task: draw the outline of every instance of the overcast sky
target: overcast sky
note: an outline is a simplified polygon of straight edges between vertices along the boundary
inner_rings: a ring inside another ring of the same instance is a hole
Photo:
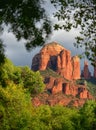
[[[6,46],[5,50],[6,54],[7,57],[12,60],[15,65],[22,66],[29,65],[27,66],[31,67],[32,61],[32,59],[36,53],[38,53],[40,49],[39,47],[37,48],[36,48],[30,52],[28,52],[25,48],[24,44],[24,40],[22,40],[18,42],[15,37],[12,33],[8,33],[6,28],[2,36],[3,41]],[[51,43],[49,42],[55,41],[59,43],[65,47],[65,48],[70,50],[72,54],[72,56],[78,54],[82,53],[83,49],[76,49],[73,45],[74,41],[75,43],[75,38],[79,33],[79,31],[75,29],[74,29],[69,32],[61,31],[62,30],[58,31],[54,31],[50,38],[46,43]],[[49,13],[53,11],[54,9],[51,7],[49,10],[50,5],[48,2],[46,8]],[[84,58],[81,62],[81,66],[83,69]],[[54,22],[55,19],[50,15],[50,18],[51,16]],[[89,68],[92,70],[92,67]]]

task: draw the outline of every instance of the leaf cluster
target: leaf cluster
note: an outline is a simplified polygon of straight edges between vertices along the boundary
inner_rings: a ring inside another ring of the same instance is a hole
[[[10,0],[1,0],[0,3],[0,26],[3,30],[4,28],[5,27],[1,25],[4,24],[9,26],[9,31],[13,32],[17,39],[19,40],[23,38],[26,40],[26,48],[29,50],[33,48],[34,47],[43,45],[45,40],[49,35],[51,32],[51,24],[50,20],[47,15],[44,8],[43,7],[44,1],[42,0],[14,0],[16,1]]]
[[[61,29],[65,29],[63,30],[69,31],[73,28],[79,28],[80,32],[80,36],[77,36],[76,39],[75,47],[84,47],[85,51],[85,54],[90,61],[91,59],[92,65],[96,66],[95,65],[96,51],[96,1],[92,0],[80,0],[82,1],[76,0],[78,1],[72,0],[52,0],[52,4],[56,5],[57,10],[55,14],[53,15],[59,20],[57,21],[62,21],[64,22],[59,22],[54,25],[54,27],[56,30]]]
[[[10,85],[10,82],[13,82],[14,84],[21,85],[29,91],[29,92],[34,94],[42,92],[44,90],[45,86],[43,82],[43,78],[41,76],[39,72],[34,72],[31,70],[30,69],[28,66],[22,67],[18,67],[13,65],[13,64],[10,60],[6,59],[4,64],[1,66],[0,67],[1,69],[0,70],[1,74],[0,79],[0,85],[1,83],[2,87],[6,87],[9,83]]]

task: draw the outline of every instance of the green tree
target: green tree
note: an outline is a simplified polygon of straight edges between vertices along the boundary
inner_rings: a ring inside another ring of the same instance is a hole
[[[43,45],[45,40],[49,37],[49,33],[50,34],[52,30],[51,29],[51,24],[50,19],[46,13],[46,12],[43,6],[44,4],[44,0],[14,0],[16,1],[10,0],[0,0],[0,33],[1,35],[4,29],[5,25],[9,27],[9,30],[7,31],[13,32],[17,39],[18,40],[22,39],[22,38],[26,40],[26,45],[25,45],[28,50],[30,50],[34,47]],[[1,64],[3,59],[4,60],[4,51],[3,43],[2,45],[0,40],[0,60]],[[1,57],[2,55],[2,59]]]
[[[52,108],[52,119],[53,117],[52,124],[52,128],[55,130],[77,130],[78,127],[78,130],[80,126],[79,125],[79,116],[81,115],[78,114],[78,110],[72,108],[68,108],[63,106],[55,106],[53,107]]]
[[[3,66],[0,66],[0,72],[1,74],[0,79],[0,83],[3,87],[7,87],[5,86],[9,83],[8,82],[12,81],[16,84],[18,84],[22,83],[21,78],[21,69],[18,67],[14,66],[12,62],[8,59],[5,59],[5,63],[1,65]]]
[[[3,24],[11,26],[9,28],[9,29],[12,33],[13,32],[17,39],[20,40],[22,38],[26,39],[27,40],[26,45],[27,49],[30,49],[39,45],[43,45],[44,44],[44,40],[48,37],[51,32],[50,20],[47,15],[45,9],[43,8],[44,2],[43,0],[14,0],[16,1],[10,0],[1,0],[0,3],[0,28],[4,28],[5,27],[1,25]],[[39,27],[38,25],[39,23]]]
[[[84,130],[95,130],[96,128],[96,102],[94,101],[87,101],[84,105],[80,110],[81,119],[80,123],[83,129]]]
[[[1,74],[0,85],[1,83],[2,87],[5,87],[12,82],[18,85],[22,85],[24,88],[28,89],[28,91],[32,94],[36,94],[42,92],[44,90],[45,86],[43,82],[43,78],[41,76],[39,71],[35,72],[32,71],[28,66],[22,67],[18,67],[13,65],[13,64],[9,59],[5,59],[5,63],[2,66],[0,70]]]
[[[52,117],[52,112],[50,108],[50,106],[44,105],[41,106],[35,109],[35,113],[32,119],[32,128],[31,126],[32,130],[52,130],[52,123],[51,125]]]
[[[43,82],[43,78],[41,76],[39,71],[35,72],[34,73],[31,69],[30,71],[30,68],[26,66],[27,67],[22,67],[21,70],[21,76],[23,83],[23,84],[26,89],[27,87],[29,91],[33,94],[39,93],[43,91],[45,87],[44,83]]]
[[[11,83],[5,88],[4,89],[1,85],[0,88],[0,129],[3,130],[13,130],[11,129],[18,130],[29,130],[31,126],[30,127],[32,115],[32,105],[30,95],[23,89],[19,84],[18,86],[12,83]]]
[[[51,107],[49,106],[43,105],[41,106],[36,109],[35,118],[37,120],[33,120],[32,123],[35,125],[33,126],[32,124],[32,130],[58,130],[82,130],[79,128],[83,128],[80,125],[80,115],[78,109],[69,108],[62,106],[55,106]]]

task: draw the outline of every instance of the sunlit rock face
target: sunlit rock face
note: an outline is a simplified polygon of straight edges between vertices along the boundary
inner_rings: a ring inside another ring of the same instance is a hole
[[[89,91],[87,90],[86,85],[76,85],[74,81],[68,82],[63,80],[65,79],[61,78],[56,78],[50,77],[48,83],[46,85],[47,90],[48,90],[52,93],[50,94],[55,94],[61,92],[65,95],[71,95],[75,97],[77,96],[81,99],[92,99],[93,98]]]
[[[84,77],[86,79],[90,79],[91,78],[91,74],[88,67],[88,62],[86,60],[84,63],[84,68],[82,72],[82,77]]]
[[[61,75],[65,78],[70,80],[75,79],[80,79],[80,61],[78,57],[78,56],[71,57],[71,52],[59,44],[55,42],[51,42],[53,43],[46,44],[40,51],[37,55],[35,55],[32,61],[32,70],[36,71],[39,70],[47,70],[45,69],[49,68],[55,71]]]
[[[35,55],[32,61],[32,70],[44,70],[48,68],[49,67],[53,69],[54,70],[56,70],[57,62],[56,64],[57,59],[57,55],[64,49],[64,47],[55,42],[53,42],[48,44],[47,44],[44,46],[43,47],[38,54]]]
[[[91,100],[95,99],[93,97],[87,89],[86,85],[82,84],[84,85],[77,85],[75,81],[74,80],[72,81],[65,80],[64,78],[60,78],[50,77],[51,76],[47,77],[46,82],[46,87],[47,93],[42,93],[38,95],[37,96],[37,97],[32,98],[33,105],[35,106],[39,106],[43,104],[44,104],[48,105],[53,106],[57,104],[64,106],[68,106],[71,105],[77,107],[82,106],[87,100]]]

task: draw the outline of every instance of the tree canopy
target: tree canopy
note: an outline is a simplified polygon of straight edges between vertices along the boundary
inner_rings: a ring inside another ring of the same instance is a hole
[[[43,45],[47,37],[51,34],[52,30],[52,26],[51,21],[46,12],[46,10],[43,5],[46,0],[6,0],[1,0],[0,3],[0,32],[2,32],[4,28],[4,24],[9,26],[9,31],[13,32],[18,40],[22,39],[23,37],[26,41],[26,45],[25,45],[28,50],[30,50],[34,47]],[[68,31],[73,28],[80,28],[80,36],[76,37],[76,42],[74,45],[77,47],[85,47],[85,52],[86,56],[90,59],[93,65],[95,65],[94,60],[95,62],[96,54],[96,1],[94,0],[49,0],[56,8],[57,9],[55,13],[54,12],[54,17],[58,18],[59,22],[59,25],[58,23],[54,25],[54,29],[63,29],[67,31]],[[0,44],[0,52],[3,60],[4,56],[2,55],[4,51],[3,52],[2,44]],[[64,21],[62,22],[59,21]]]
[[[2,26],[2,24],[9,25],[10,27],[9,31],[12,31],[15,35],[18,40],[21,40],[19,39],[23,38],[27,40],[26,45],[27,49],[30,49],[37,46],[45,44],[44,43],[44,39],[46,39],[50,33],[51,31],[50,23],[49,19],[46,14],[45,9],[41,6],[45,3],[44,2],[43,0],[14,0],[16,1],[10,0],[1,0],[0,5],[0,27],[2,30],[4,26]]]

